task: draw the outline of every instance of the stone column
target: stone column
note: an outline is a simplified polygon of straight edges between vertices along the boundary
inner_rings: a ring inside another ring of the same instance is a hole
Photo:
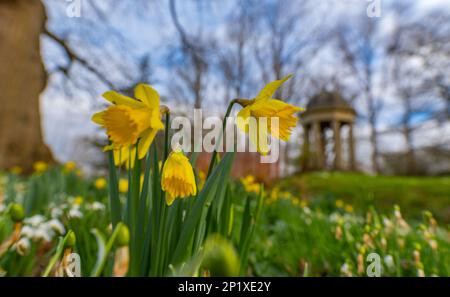
[[[321,129],[320,124],[318,121],[313,123],[314,139],[315,143],[316,159],[316,165],[317,169],[324,169],[325,165],[324,163],[323,138]]]
[[[356,170],[355,158],[354,145],[353,127],[353,123],[349,123],[349,127],[348,144],[349,162],[349,169],[352,170]]]
[[[334,163],[334,167],[337,171],[338,170],[342,169],[342,152],[341,139],[341,135],[340,131],[341,129],[341,125],[339,121],[335,120],[332,122],[334,141],[334,152],[335,156]]]

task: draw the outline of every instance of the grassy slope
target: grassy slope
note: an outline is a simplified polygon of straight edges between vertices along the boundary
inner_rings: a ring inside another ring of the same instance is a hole
[[[430,210],[441,222],[450,223],[450,177],[402,177],[380,176],[372,176],[354,173],[331,173],[320,172],[293,176],[281,181],[279,184],[281,188],[302,196],[308,199],[313,203],[319,201],[333,201],[338,198],[354,206],[356,211],[361,210],[365,210],[368,205],[373,204],[378,209],[382,211],[387,209],[391,210],[393,205],[397,204],[402,208],[402,212],[409,218],[420,218],[423,210]]]

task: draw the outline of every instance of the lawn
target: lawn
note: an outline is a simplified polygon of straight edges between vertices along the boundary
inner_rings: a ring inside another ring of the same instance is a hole
[[[427,209],[433,213],[437,220],[446,224],[450,223],[450,177],[408,177],[386,176],[376,176],[354,173],[338,173],[319,172],[313,173],[296,175],[285,179],[278,183],[278,187],[282,189],[303,197],[313,204],[320,204],[325,207],[329,204],[339,200],[354,207],[356,211],[366,211],[369,205],[373,205],[378,210],[383,212],[390,211],[394,205],[398,205],[404,210],[405,218],[417,220],[421,219],[423,210]]]

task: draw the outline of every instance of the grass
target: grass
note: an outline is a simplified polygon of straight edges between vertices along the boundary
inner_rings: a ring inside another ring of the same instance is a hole
[[[354,212],[351,208],[334,206],[326,209],[319,204],[311,205],[288,192],[275,190],[271,194],[266,206],[250,257],[251,269],[248,274],[258,276],[367,276],[367,269],[372,255],[378,258],[381,276],[448,276],[450,272],[450,242],[448,236],[449,229],[439,225],[430,212],[424,211],[421,219],[417,221],[406,221],[403,217],[401,208],[397,206],[382,214],[373,207],[367,206],[368,211],[363,214],[361,210]]]
[[[355,173],[338,173],[318,172],[306,174],[296,175],[281,181],[278,186],[282,189],[294,194],[299,195],[313,203],[320,203],[333,202],[338,199],[353,206],[357,210],[365,212],[368,205],[374,205],[377,210],[384,212],[390,211],[394,205],[399,205],[404,211],[405,218],[416,220],[420,219],[424,209],[430,210],[439,222],[450,223],[450,177],[406,177],[384,176],[373,176]]]
[[[235,248],[240,260],[246,262],[240,275],[259,276],[366,276],[367,255],[374,253],[380,254],[383,276],[450,276],[450,248],[448,220],[445,214],[449,206],[449,178],[373,177],[361,174],[339,173],[313,173],[290,177],[281,181],[263,196],[258,195],[260,188],[253,178],[230,182],[224,194],[226,198],[220,207],[212,208],[219,216],[202,216],[206,232],[228,234],[229,241],[226,245],[217,240],[220,253],[227,255]],[[19,203],[25,207],[25,218],[21,224],[22,232],[20,238],[29,243],[19,250],[14,244],[0,256],[0,274],[11,276],[42,276],[44,268],[53,273],[52,259],[60,258],[62,239],[71,229],[77,237],[73,250],[80,255],[82,275],[90,275],[98,265],[104,269],[96,275],[111,275],[119,247],[111,246],[114,242],[110,216],[111,207],[108,197],[108,183],[97,183],[98,179],[85,177],[76,170],[70,170],[57,166],[29,176],[4,173],[0,175],[0,245],[8,240],[14,231],[15,225],[8,213],[8,204]],[[193,275],[201,259],[194,256],[176,275]],[[215,255],[208,263],[215,263],[216,267],[227,268]],[[120,203],[125,204],[127,189],[119,189]],[[201,196],[184,201],[191,204],[200,201]],[[138,250],[144,245],[138,244],[129,251]],[[256,207],[264,199],[262,211]],[[255,217],[260,212],[259,218],[255,227]],[[254,238],[251,242],[244,238]],[[433,214],[424,210],[430,209]]]
[[[0,275],[13,276],[55,276],[65,266],[72,251],[78,254],[81,260],[80,275],[89,276],[193,276],[205,273],[212,276],[216,273],[229,273],[234,276],[246,273],[248,253],[263,201],[263,194],[252,200],[246,192],[235,192],[236,183],[227,181],[234,155],[225,155],[198,189],[199,195],[178,199],[168,207],[161,193],[158,162],[155,151],[155,158],[141,177],[140,166],[135,166],[129,180],[124,173],[115,183],[119,208],[118,219],[120,223],[112,224],[111,215],[114,211],[108,192],[108,183],[104,177],[86,177],[76,168],[68,170],[60,166],[50,167],[29,176],[12,173],[0,173]],[[75,240],[70,246],[66,244],[67,237],[72,231]],[[133,187],[140,190],[133,197]],[[228,265],[228,269],[220,269],[221,264]],[[124,274],[118,274],[124,266]],[[218,254],[220,262],[215,261]],[[118,234],[126,234],[120,238]],[[119,186],[124,182],[126,186]]]

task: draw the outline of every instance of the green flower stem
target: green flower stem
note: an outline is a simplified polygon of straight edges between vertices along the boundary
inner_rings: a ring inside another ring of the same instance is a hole
[[[121,207],[119,198],[117,174],[114,162],[114,156],[113,151],[110,150],[108,153],[109,181],[109,193],[111,218],[113,229],[121,219]]]
[[[226,124],[227,118],[228,118],[235,103],[237,103],[238,99],[233,99],[229,104],[226,111],[224,118],[222,129],[222,133],[221,138],[224,133],[225,135]],[[213,168],[214,168],[217,157],[217,147],[221,141],[221,139],[219,139],[216,144],[216,149],[213,151],[209,167],[207,177],[208,178],[212,172]]]
[[[63,253],[66,242],[70,233],[71,232],[67,232],[66,236],[63,238],[64,237],[60,237],[58,243],[55,254],[53,256],[48,263],[42,275],[42,277],[48,277],[52,269],[61,257]]]
[[[100,276],[104,268],[109,254],[115,242],[123,223],[119,222],[113,232],[107,243],[106,243],[104,252],[101,258],[102,259],[98,259],[98,262],[91,275],[92,277],[96,277]]]
[[[130,261],[130,274],[136,277],[138,273],[140,258],[139,260],[140,251],[139,232],[138,222],[139,204],[140,188],[141,166],[142,161],[138,157],[138,144],[136,144],[136,155],[134,167],[131,174],[131,183],[129,183],[129,200],[130,204],[126,206],[129,208],[129,216],[130,214],[128,225],[131,231],[130,252],[131,256]]]
[[[259,219],[262,209],[264,197],[264,192],[261,186],[260,193],[257,202],[256,208],[253,214],[251,213],[250,208],[250,202],[251,201],[247,200],[246,211],[244,211],[244,215],[243,222],[248,225],[248,228],[243,227],[243,232],[241,233],[241,237],[239,245],[241,263],[240,264],[240,271],[239,275],[245,276],[245,270],[247,266],[248,259],[248,255],[250,244],[253,238],[256,227],[257,222]]]
[[[163,276],[165,271],[165,267],[164,267],[167,254],[167,245],[168,227],[167,221],[168,217],[168,211],[170,211],[165,202],[165,192],[161,190],[161,208],[160,228],[159,233],[160,239],[159,239],[157,248],[159,257],[158,256],[157,268],[157,272],[158,276]],[[165,119],[165,130],[163,164],[164,164],[168,157],[169,153],[169,140],[170,128],[169,130],[170,122],[170,112],[166,110]]]
[[[168,157],[169,149],[169,134],[170,128],[169,130],[170,120],[170,111],[168,111],[166,112],[165,121],[165,133],[164,152],[164,160],[163,165],[164,163]]]

